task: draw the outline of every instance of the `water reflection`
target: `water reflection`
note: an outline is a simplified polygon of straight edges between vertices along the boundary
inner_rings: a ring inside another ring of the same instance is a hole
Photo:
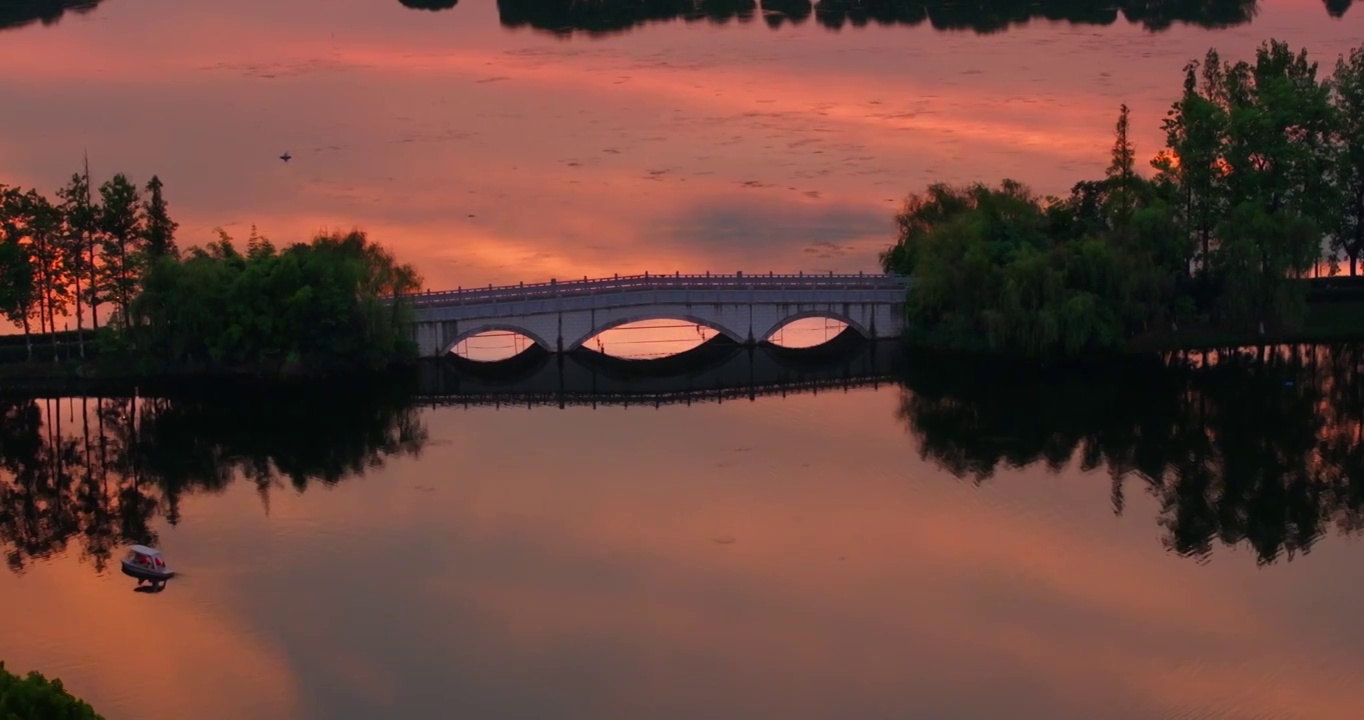
[[[558,34],[613,34],[651,23],[673,21],[723,23],[747,23],[760,19],[771,28],[802,24],[811,20],[830,30],[870,25],[915,27],[926,24],[938,31],[970,30],[979,33],[999,32],[1037,20],[1063,21],[1079,25],[1109,26],[1122,19],[1154,33],[1182,24],[1215,30],[1249,23],[1257,13],[1259,0],[1176,0],[1169,2],[1126,0],[1099,5],[1083,0],[1046,0],[1034,3],[1011,0],[979,0],[970,4],[945,0],[703,0],[602,0],[586,3],[575,0],[497,0],[500,23],[507,28],[527,27]],[[105,0],[17,0],[0,4],[0,30],[34,24],[53,25],[68,12],[89,13]],[[458,5],[458,0],[398,0],[406,8],[433,11],[451,10]],[[1328,14],[1342,18],[1354,0],[1323,0]]]
[[[1001,468],[1043,463],[1057,473],[1077,459],[1082,470],[1105,468],[1112,478],[1113,512],[1122,514],[1131,481],[1158,499],[1165,546],[1181,555],[1205,560],[1216,546],[1250,545],[1261,563],[1306,552],[1332,527],[1344,534],[1357,534],[1364,523],[1364,383],[1359,377],[1364,351],[1358,346],[1296,347],[1214,354],[1135,363],[1095,375],[1063,369],[1019,371],[915,361],[908,368],[899,414],[919,444],[920,453],[956,476],[983,483]]]
[[[35,23],[40,23],[45,26],[54,24],[60,21],[68,11],[80,14],[89,13],[105,0],[6,0],[0,4],[0,31],[22,27]]]
[[[457,5],[459,0],[400,0],[402,5],[409,8],[436,11],[452,9]]]
[[[382,466],[389,457],[420,454],[428,438],[420,406],[631,406],[756,401],[759,397],[838,392],[902,382],[897,416],[907,427],[919,454],[957,477],[983,483],[1002,469],[1041,465],[1056,473],[1072,468],[1109,474],[1113,511],[1121,516],[1134,486],[1156,499],[1163,545],[1179,555],[1205,561],[1217,547],[1248,546],[1262,564],[1308,552],[1328,531],[1357,536],[1364,524],[1364,346],[1298,347],[1147,359],[1100,371],[1059,368],[1022,370],[905,354],[896,343],[867,343],[847,334],[823,349],[743,348],[719,339],[668,360],[626,361],[585,350],[566,357],[533,350],[496,366],[452,358],[426,364],[406,383],[351,387],[345,393],[295,390],[269,395],[235,392],[157,397],[0,399],[0,545],[12,572],[72,548],[101,572],[114,551],[129,543],[156,545],[157,518],[176,526],[181,499],[190,493],[220,493],[237,480],[251,484],[268,514],[272,492],[284,487],[301,493],[313,483],[329,485]]]
[[[166,398],[0,398],[0,546],[10,570],[21,573],[31,561],[62,553],[75,543],[81,556],[103,572],[116,549],[128,543],[156,545],[153,519],[161,515],[170,526],[178,523],[180,498],[190,492],[221,492],[238,477],[254,485],[268,513],[271,491],[287,486],[300,493],[312,483],[331,484],[382,466],[387,457],[420,454],[427,436],[408,387],[384,384],[349,388],[343,393],[302,390],[268,394],[219,392]]]
[[[1045,0],[1041,2],[1019,2],[1015,0],[980,0],[968,3],[937,0],[765,0],[760,4],[755,0],[610,0],[586,3],[569,0],[497,0],[502,25],[513,28],[524,27],[560,34],[579,32],[594,34],[619,33],[647,23],[681,20],[687,22],[706,21],[717,24],[751,22],[760,17],[771,28],[802,24],[812,18],[820,25],[835,31],[849,25],[916,26],[925,24],[939,31],[968,30],[983,34],[1003,31],[1036,20],[1063,21],[1079,25],[1111,26],[1121,18],[1150,32],[1163,31],[1180,24],[1212,29],[1232,27],[1250,22],[1258,11],[1258,0],[1176,0],[1168,3],[1149,0],[1125,0],[1101,5],[1083,0]],[[1347,10],[1351,0],[1325,0],[1328,11],[1337,18]]]
[[[646,360],[624,359],[585,349],[557,356],[535,346],[511,359],[496,363],[483,363],[455,356],[422,365],[420,385],[423,403],[465,406],[570,406],[686,404],[792,394],[871,387],[890,382],[903,353],[900,342],[867,342],[856,331],[846,330],[835,339],[817,348],[786,348],[776,345],[742,346],[720,335],[680,354]]]

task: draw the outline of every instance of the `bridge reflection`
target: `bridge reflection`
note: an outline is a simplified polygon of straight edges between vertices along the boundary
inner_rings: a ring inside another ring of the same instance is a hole
[[[454,356],[424,362],[420,369],[420,401],[430,405],[558,407],[612,405],[665,405],[710,402],[879,386],[891,381],[904,351],[900,341],[869,341],[848,330],[833,340],[816,348],[792,349],[766,343],[748,347],[719,336],[690,351],[656,360],[626,360],[585,349],[557,355],[536,347],[502,363],[481,363]]]

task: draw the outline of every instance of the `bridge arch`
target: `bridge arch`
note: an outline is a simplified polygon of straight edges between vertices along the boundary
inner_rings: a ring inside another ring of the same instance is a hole
[[[535,344],[546,350],[552,352],[556,350],[555,344],[547,342],[534,331],[514,324],[504,323],[486,323],[459,333],[453,340],[446,345],[441,355],[451,354],[459,344],[475,336],[490,332],[511,332],[528,338]]]
[[[647,312],[616,318],[598,325],[566,345],[565,349],[571,351],[579,349],[594,337],[610,330],[634,323],[656,320],[675,320],[692,323],[711,329],[738,343],[744,343],[746,337],[718,322],[695,315],[664,312]]]
[[[875,338],[870,329],[857,320],[844,313],[830,309],[813,309],[795,313],[779,320],[765,330],[757,339],[761,341],[769,341],[780,330],[790,324],[804,319],[821,318],[827,318],[842,322],[865,338]]]

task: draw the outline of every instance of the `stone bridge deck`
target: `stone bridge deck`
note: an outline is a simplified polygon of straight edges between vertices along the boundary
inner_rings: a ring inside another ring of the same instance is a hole
[[[657,275],[642,275],[481,288],[427,293],[403,298],[414,307],[413,335],[423,356],[441,356],[468,337],[490,331],[507,331],[522,334],[549,351],[573,351],[597,335],[611,328],[645,320],[672,319],[698,323],[745,344],[766,340],[786,324],[807,317],[827,317],[842,321],[870,339],[898,335],[902,328],[903,305],[908,288],[908,278],[881,274],[811,275],[807,274]]]

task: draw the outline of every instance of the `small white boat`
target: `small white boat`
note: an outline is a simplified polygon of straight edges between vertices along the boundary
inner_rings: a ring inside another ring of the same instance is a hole
[[[144,581],[149,581],[153,583],[163,583],[174,576],[175,572],[167,565],[161,553],[155,549],[140,545],[134,545],[129,548],[129,554],[121,561],[124,574],[137,578],[140,584]]]

